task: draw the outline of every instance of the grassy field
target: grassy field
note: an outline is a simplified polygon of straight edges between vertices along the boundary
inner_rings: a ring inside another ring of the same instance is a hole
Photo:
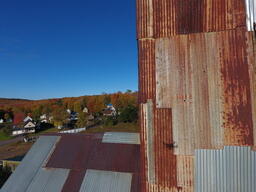
[[[0,147],[0,159],[5,159],[12,158],[18,156],[20,156],[26,154],[33,144],[34,143],[25,143],[21,141],[19,142],[17,142],[12,144],[1,146]]]
[[[7,135],[1,130],[0,131],[0,141],[2,141],[12,139],[12,137]]]
[[[86,133],[93,133],[110,132],[139,132],[140,130],[139,125],[136,123],[118,123],[117,125],[111,126],[99,125],[91,128],[83,132]]]

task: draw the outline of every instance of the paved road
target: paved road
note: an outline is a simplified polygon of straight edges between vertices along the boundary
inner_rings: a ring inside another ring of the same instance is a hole
[[[23,140],[23,136],[19,136],[21,137],[17,137],[13,139],[2,141],[0,141],[0,146],[7,145],[8,144],[15,143],[19,141],[22,141]]]

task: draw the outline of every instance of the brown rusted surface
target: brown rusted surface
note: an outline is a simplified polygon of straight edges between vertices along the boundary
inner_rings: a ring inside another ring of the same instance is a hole
[[[132,192],[141,192],[140,185],[140,146],[131,144],[102,143],[102,134],[73,134],[75,135],[66,134],[62,135],[60,140],[56,146],[47,163],[45,168],[57,168],[70,169],[70,173],[68,179],[67,179],[63,188],[62,192],[71,191],[78,192],[82,183],[86,170],[90,169],[112,171],[133,173],[132,182]]]
[[[145,39],[147,40],[141,40],[138,45],[139,47],[139,64],[140,62],[139,69],[139,102],[142,103],[146,103],[148,99],[154,99],[156,94],[155,87],[155,82],[156,84],[155,77],[155,40],[149,39]]]
[[[139,92],[140,112],[141,136],[142,180],[142,191],[159,192],[193,192],[195,183],[194,172],[194,149],[221,149],[226,145],[253,146],[256,142],[256,101],[256,86],[255,33],[247,32],[246,25],[245,0],[137,0],[137,33],[139,52]],[[149,102],[153,102],[153,111],[148,115]],[[154,132],[154,137],[149,137],[152,128]],[[155,161],[153,166],[148,162]],[[150,121],[154,126],[149,126]],[[153,143],[153,148],[148,144]]]
[[[223,148],[223,145],[253,145],[253,140],[252,113],[251,102],[250,83],[248,65],[249,57],[247,53],[248,47],[252,42],[246,40],[248,33],[244,27],[239,29],[212,33],[203,33],[187,35],[182,35],[156,40],[156,74],[157,86],[156,90],[157,104],[157,108],[172,108],[173,112],[173,124],[174,140],[178,146],[175,154],[184,155],[193,155],[194,150],[198,148]]]
[[[145,38],[150,38],[167,37],[179,34],[184,34],[204,32],[222,31],[225,30],[234,29],[242,26],[246,26],[246,21],[245,0],[178,0],[137,0],[137,35],[138,39]]]
[[[79,192],[81,184],[82,184],[84,176],[85,176],[85,171],[83,171],[71,170],[67,179],[63,187],[62,192]]]

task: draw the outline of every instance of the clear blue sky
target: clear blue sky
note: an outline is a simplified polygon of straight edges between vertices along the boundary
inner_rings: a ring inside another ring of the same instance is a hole
[[[0,5],[0,97],[36,99],[76,96],[98,94],[105,92],[109,93],[119,91],[124,91],[128,89],[137,90],[138,85],[137,58],[135,0],[41,0],[1,0]]]

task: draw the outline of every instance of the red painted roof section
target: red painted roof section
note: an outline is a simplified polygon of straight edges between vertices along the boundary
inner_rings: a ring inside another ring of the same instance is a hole
[[[132,192],[140,191],[140,145],[128,144],[122,144],[102,143],[103,134],[76,134],[72,135],[68,134],[64,134],[56,145],[55,149],[48,161],[45,168],[62,168],[71,170],[63,188],[62,192],[78,192],[82,183],[85,173],[87,169],[91,169],[111,171],[133,173],[132,186]]]
[[[14,115],[13,125],[14,123],[14,125],[18,125],[18,124],[22,123],[25,117],[25,114],[21,113],[18,113]]]

